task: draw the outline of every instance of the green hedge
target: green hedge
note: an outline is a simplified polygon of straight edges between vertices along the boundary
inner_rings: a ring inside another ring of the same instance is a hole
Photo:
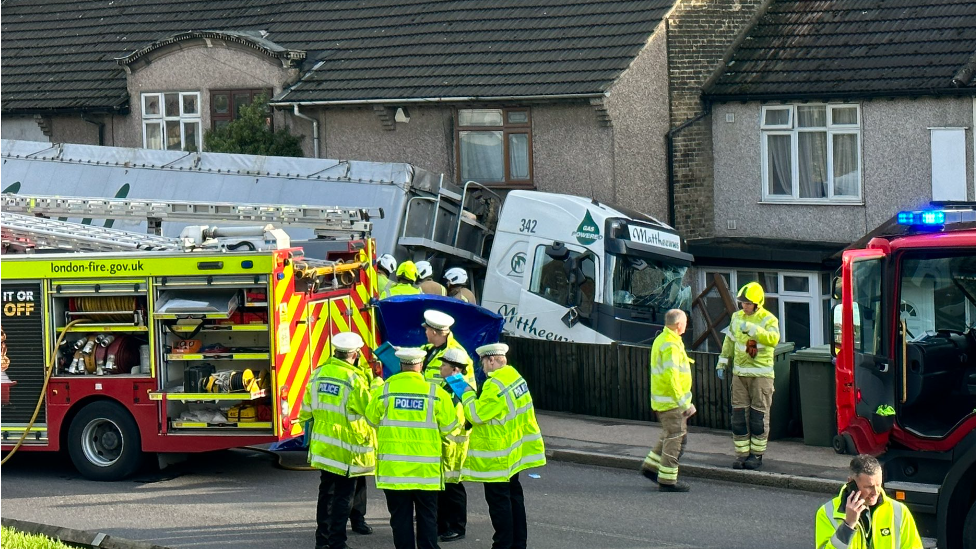
[[[0,527],[0,545],[5,549],[71,549],[71,546],[52,539],[40,534],[30,534],[21,532],[5,527]]]

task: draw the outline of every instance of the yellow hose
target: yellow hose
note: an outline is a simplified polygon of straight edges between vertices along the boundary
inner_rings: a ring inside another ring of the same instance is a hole
[[[36,420],[45,398],[47,386],[54,369],[58,355],[57,351],[60,347],[71,326],[80,323],[85,323],[85,319],[78,319],[68,323],[57,340],[48,365],[45,372],[44,382],[40,393],[39,398],[31,419],[18,441],[5,457],[0,461],[0,465],[5,464],[22,445],[28,435]]]

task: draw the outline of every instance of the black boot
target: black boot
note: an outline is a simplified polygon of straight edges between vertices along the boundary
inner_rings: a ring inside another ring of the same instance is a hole
[[[640,471],[643,476],[649,479],[654,482],[657,482],[658,478],[658,473],[655,471],[645,466],[642,466]]]
[[[744,468],[748,470],[759,470],[762,466],[762,455],[750,455],[746,460],[743,465]]]
[[[659,484],[659,492],[687,492],[690,490],[690,486],[687,484],[679,481],[672,485],[666,484]]]
[[[744,466],[748,459],[754,457],[750,454],[749,456],[745,457],[740,456],[734,461],[732,465],[733,469],[740,470],[745,468]]]

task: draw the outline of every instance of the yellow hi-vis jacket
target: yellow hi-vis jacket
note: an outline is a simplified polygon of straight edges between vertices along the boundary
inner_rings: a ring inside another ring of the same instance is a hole
[[[513,366],[507,365],[490,374],[479,396],[473,391],[466,392],[462,400],[464,416],[473,426],[470,433],[468,451],[462,467],[461,480],[480,482],[507,482],[512,476],[525,469],[542,466],[546,463],[544,444],[527,384]]]
[[[382,387],[373,388],[371,401],[365,415],[368,422],[377,429],[378,448],[377,453],[376,484],[378,488],[397,490],[442,490],[444,486],[442,465],[443,439],[457,427],[458,418],[451,397],[439,387],[428,382],[418,372],[404,371],[391,376]]]
[[[461,402],[453,393],[449,385],[445,382],[441,387],[452,396],[458,419],[458,426],[446,438],[444,444],[444,469],[445,483],[460,483],[460,473],[468,451],[470,429],[466,427],[466,423]],[[473,391],[477,385],[469,383]]]
[[[386,295],[381,294],[380,299],[387,297],[402,295],[414,295],[423,293],[419,288],[408,282],[398,282],[390,287]]]
[[[869,543],[861,521],[856,524],[852,535],[846,544],[843,540],[843,534],[838,532],[839,528],[848,528],[844,525],[846,498],[847,494],[842,487],[840,494],[819,508],[816,518],[816,549],[922,549],[923,547],[913,516],[904,504],[888,498],[884,492],[880,494],[878,504],[874,507],[871,517],[871,539]]]
[[[687,356],[681,336],[669,328],[665,326],[663,330],[654,340],[651,353],[650,362],[651,406],[654,411],[665,411],[679,408],[683,411],[688,409],[692,403],[692,378],[691,365],[693,361]]]
[[[775,348],[781,339],[778,321],[773,314],[761,307],[757,307],[756,312],[748,316],[741,310],[735,312],[732,316],[717,366],[718,370],[727,367],[730,358],[733,358],[733,374],[743,377],[774,377],[774,358]],[[747,352],[748,340],[756,340],[758,351],[755,358],[750,357]]]
[[[436,348],[430,343],[420,346],[429,356],[425,359],[424,374],[425,378],[429,381],[440,385],[444,380],[440,373],[443,354],[449,348],[454,348],[459,349],[465,352],[467,368],[467,373],[464,377],[466,382],[473,387],[476,387],[475,375],[473,362],[463,347],[454,337],[453,333],[449,333],[444,347]]]
[[[373,431],[362,417],[370,402],[369,383],[360,369],[342,360],[332,357],[314,372],[307,386],[298,420],[303,422],[312,419],[309,441],[309,463],[313,467],[341,475],[353,477],[372,474],[375,468],[375,440]]]

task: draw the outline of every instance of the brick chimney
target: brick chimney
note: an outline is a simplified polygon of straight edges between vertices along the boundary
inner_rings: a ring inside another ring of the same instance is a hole
[[[711,121],[700,98],[703,85],[720,65],[724,65],[732,51],[742,40],[747,32],[764,13],[772,0],[678,0],[666,20],[667,29],[670,106],[672,179],[673,183],[673,224],[686,239],[712,236],[714,232],[714,188]]]

